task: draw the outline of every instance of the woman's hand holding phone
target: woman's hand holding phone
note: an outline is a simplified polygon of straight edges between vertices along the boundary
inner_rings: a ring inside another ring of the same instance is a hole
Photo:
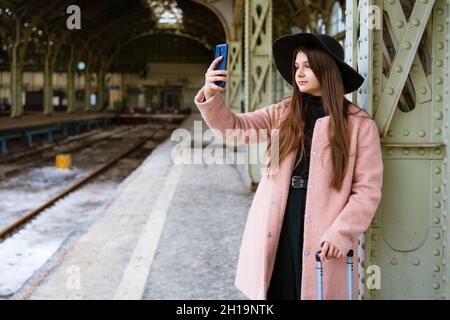
[[[223,56],[220,56],[213,61],[205,74],[205,78],[204,93],[206,100],[215,95],[219,91],[224,91],[225,89],[215,84],[216,81],[222,81],[227,82],[227,70],[215,70],[218,64],[223,58]]]

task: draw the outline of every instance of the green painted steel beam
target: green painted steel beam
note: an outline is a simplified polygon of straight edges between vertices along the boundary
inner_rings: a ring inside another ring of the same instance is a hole
[[[386,82],[380,104],[387,107],[379,109],[375,115],[375,120],[379,126],[382,137],[386,136],[388,128],[407,78],[409,74],[419,43],[424,31],[432,10],[434,4],[434,0],[428,0],[426,1],[417,1],[415,4],[407,25],[404,26],[406,29],[403,35],[403,38],[398,40],[400,50],[397,53],[393,62],[392,72]],[[395,0],[387,0],[384,5],[390,8],[386,10],[395,10]]]
[[[229,59],[228,76],[228,80],[226,88],[227,105],[235,112],[241,112],[241,93],[242,71],[242,47],[240,39],[239,41],[229,41]]]
[[[245,0],[245,44],[245,62],[244,74],[245,84],[245,112],[251,112],[273,103],[272,76],[272,14],[272,1],[254,0]],[[263,142],[258,144],[251,144],[247,145],[248,156],[247,167],[252,183],[255,185],[261,180],[261,172],[266,164],[261,162],[261,155],[265,152],[267,143]]]

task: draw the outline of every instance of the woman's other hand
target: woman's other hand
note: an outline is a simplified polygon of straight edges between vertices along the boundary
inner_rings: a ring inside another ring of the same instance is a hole
[[[324,241],[322,245],[321,253],[320,255],[320,259],[322,262],[326,259],[329,259],[340,258],[344,256],[343,253],[341,253],[339,249],[329,242],[325,241]]]

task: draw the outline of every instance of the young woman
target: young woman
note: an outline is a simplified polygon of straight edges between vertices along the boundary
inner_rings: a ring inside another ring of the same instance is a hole
[[[283,78],[293,86],[292,96],[256,111],[242,114],[235,114],[226,106],[223,96],[218,93],[222,88],[215,85],[214,81],[227,81],[226,72],[214,70],[220,58],[214,60],[205,75],[205,84],[195,98],[195,102],[208,126],[224,136],[227,129],[243,130],[278,129],[278,151],[279,167],[276,174],[263,175],[250,208],[242,241],[235,284],[250,299],[315,299],[315,251],[322,250],[321,259],[324,265],[324,299],[346,299],[346,255],[350,249],[357,253],[358,236],[368,228],[381,198],[383,167],[379,135],[376,124],[364,111],[345,99],[344,94],[352,92],[362,85],[364,78],[344,61],[344,49],[334,38],[323,34],[301,33],[281,37],[272,43],[275,63]],[[354,297],[358,297],[358,257],[355,253]],[[266,167],[270,170],[274,165],[275,154],[270,154],[272,140],[268,142],[269,161]]]

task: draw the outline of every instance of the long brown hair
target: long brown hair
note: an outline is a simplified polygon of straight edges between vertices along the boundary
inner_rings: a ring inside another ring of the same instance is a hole
[[[284,118],[280,126],[278,134],[279,142],[278,158],[280,163],[291,152],[299,150],[300,146],[300,155],[294,166],[295,168],[305,156],[305,138],[304,134],[305,120],[309,106],[305,95],[303,95],[296,84],[295,73],[295,60],[298,52],[300,51],[306,54],[310,68],[318,79],[321,86],[322,100],[325,114],[330,116],[328,136],[331,143],[325,147],[331,147],[331,158],[333,174],[330,186],[338,191],[341,189],[344,176],[348,160],[349,144],[347,130],[347,121],[348,107],[351,102],[344,97],[344,88],[341,74],[337,65],[332,56],[320,49],[311,47],[300,47],[294,50],[292,61],[292,78],[293,90],[292,97],[289,108],[289,116]],[[269,158],[267,169],[271,168],[273,160],[269,152],[272,144],[270,139],[267,148],[267,153]]]

